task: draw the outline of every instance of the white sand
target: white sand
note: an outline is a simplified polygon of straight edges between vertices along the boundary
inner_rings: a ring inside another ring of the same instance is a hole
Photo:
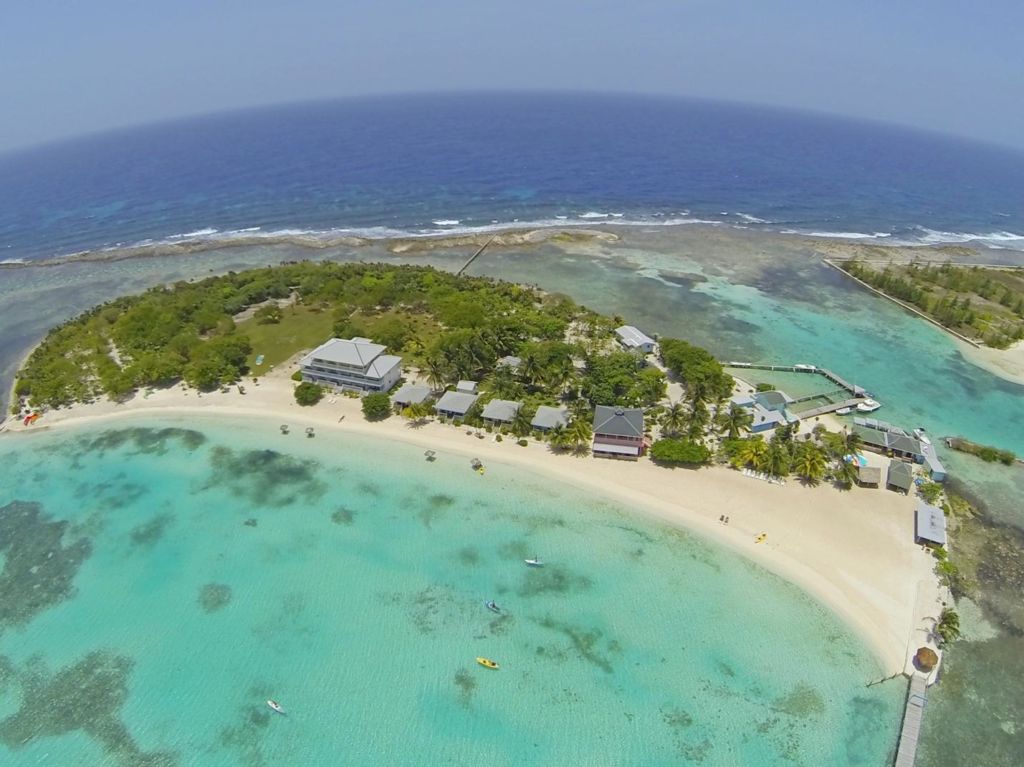
[[[926,618],[938,615],[940,594],[931,556],[913,542],[913,498],[885,490],[856,488],[845,493],[825,484],[811,489],[791,480],[784,486],[771,485],[722,466],[695,470],[661,468],[647,460],[624,462],[552,453],[546,444],[532,440],[525,449],[509,438],[500,443],[467,435],[466,430],[434,422],[415,428],[398,416],[374,424],[363,419],[358,398],[329,397],[313,408],[298,407],[292,395],[293,384],[284,366],[255,385],[247,383],[245,396],[232,387],[230,393],[199,394],[173,387],[121,404],[102,402],[47,413],[28,430],[37,430],[111,419],[139,419],[145,416],[263,418],[274,433],[283,422],[298,430],[308,425],[393,440],[488,462],[514,465],[607,498],[637,512],[683,527],[730,547],[804,589],[831,608],[865,638],[888,674],[902,671],[930,625]],[[11,419],[6,426],[12,432],[26,428]],[[754,536],[767,532],[767,542],[756,545]],[[731,517],[728,526],[718,522],[721,514]]]
[[[976,347],[958,340],[957,346],[962,356],[969,362],[997,376],[1013,383],[1024,385],[1024,341],[1018,342],[1006,350],[996,349],[988,347]]]

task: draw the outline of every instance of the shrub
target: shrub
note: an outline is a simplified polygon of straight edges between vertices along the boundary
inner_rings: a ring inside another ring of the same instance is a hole
[[[523,447],[527,447],[529,442],[525,439],[519,439],[517,443],[519,446]]]
[[[386,392],[377,392],[363,396],[362,403],[362,411],[367,420],[375,421],[384,419],[392,414],[390,399]]]
[[[757,383],[755,387],[756,392],[760,393],[774,390],[774,388],[770,383]]]
[[[498,442],[502,442],[503,440],[503,438],[501,434],[497,434],[495,437],[495,441]]]
[[[271,304],[260,308],[253,314],[257,324],[276,324],[280,322],[282,317],[282,312],[279,306],[275,304]]]
[[[322,398],[324,394],[324,390],[321,386],[308,382],[301,382],[295,389],[294,394],[296,402],[301,406],[311,406],[317,404]]]
[[[303,379],[301,370],[296,370],[291,376],[291,380],[301,382]]]
[[[653,460],[660,463],[678,465],[699,465],[707,463],[711,454],[707,447],[699,443],[684,439],[659,439],[652,445],[650,453]]]
[[[931,482],[925,482],[919,487],[919,491],[923,499],[930,504],[935,504],[939,499],[942,493],[943,489],[939,483]]]
[[[455,418],[453,421],[453,425],[459,428],[462,424],[462,419],[460,418]]]

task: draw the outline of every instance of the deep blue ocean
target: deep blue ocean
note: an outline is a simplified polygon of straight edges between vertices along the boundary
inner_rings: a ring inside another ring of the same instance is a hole
[[[763,108],[650,97],[569,94],[465,94],[352,100],[236,112],[119,131],[0,155],[0,260],[40,258],[151,241],[308,231],[380,236],[455,231],[515,223],[718,222],[731,225],[886,242],[972,242],[1024,251],[1024,153],[881,125]]]

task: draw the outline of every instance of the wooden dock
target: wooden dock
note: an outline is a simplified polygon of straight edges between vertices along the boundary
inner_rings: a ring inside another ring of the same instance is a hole
[[[895,767],[913,767],[915,761],[919,735],[927,701],[927,677],[920,673],[915,672],[911,678],[906,703],[900,738],[894,763]]]
[[[725,367],[785,372],[813,374],[820,375],[850,394],[851,398],[839,403],[818,408],[800,417],[804,417],[823,414],[848,406],[854,406],[868,396],[868,392],[862,387],[852,384],[828,369],[810,365],[776,365],[730,361],[719,363]],[[809,399],[820,395],[810,395],[801,399]]]
[[[465,271],[484,251],[494,240],[494,236],[492,236],[470,257],[456,273],[456,276],[461,276]]]

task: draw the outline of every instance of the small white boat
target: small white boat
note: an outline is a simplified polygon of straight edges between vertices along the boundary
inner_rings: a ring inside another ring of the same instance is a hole
[[[544,564],[542,560],[538,557],[535,557],[531,559],[525,559],[524,561],[527,566],[536,567],[542,567]]]
[[[924,445],[930,445],[931,441],[923,427],[919,427],[914,429],[913,430],[913,435]]]
[[[495,613],[501,613],[501,608],[492,600],[484,602],[486,608]]]
[[[280,714],[284,715],[286,712],[282,706],[278,703],[271,699],[267,699],[266,703],[271,709]]]
[[[877,410],[881,407],[881,404],[873,399],[868,398],[857,404],[856,408],[858,412],[867,413],[873,412]]]
[[[837,410],[834,412],[838,415],[847,415],[853,412],[853,408],[848,406],[849,407],[844,407]]]

